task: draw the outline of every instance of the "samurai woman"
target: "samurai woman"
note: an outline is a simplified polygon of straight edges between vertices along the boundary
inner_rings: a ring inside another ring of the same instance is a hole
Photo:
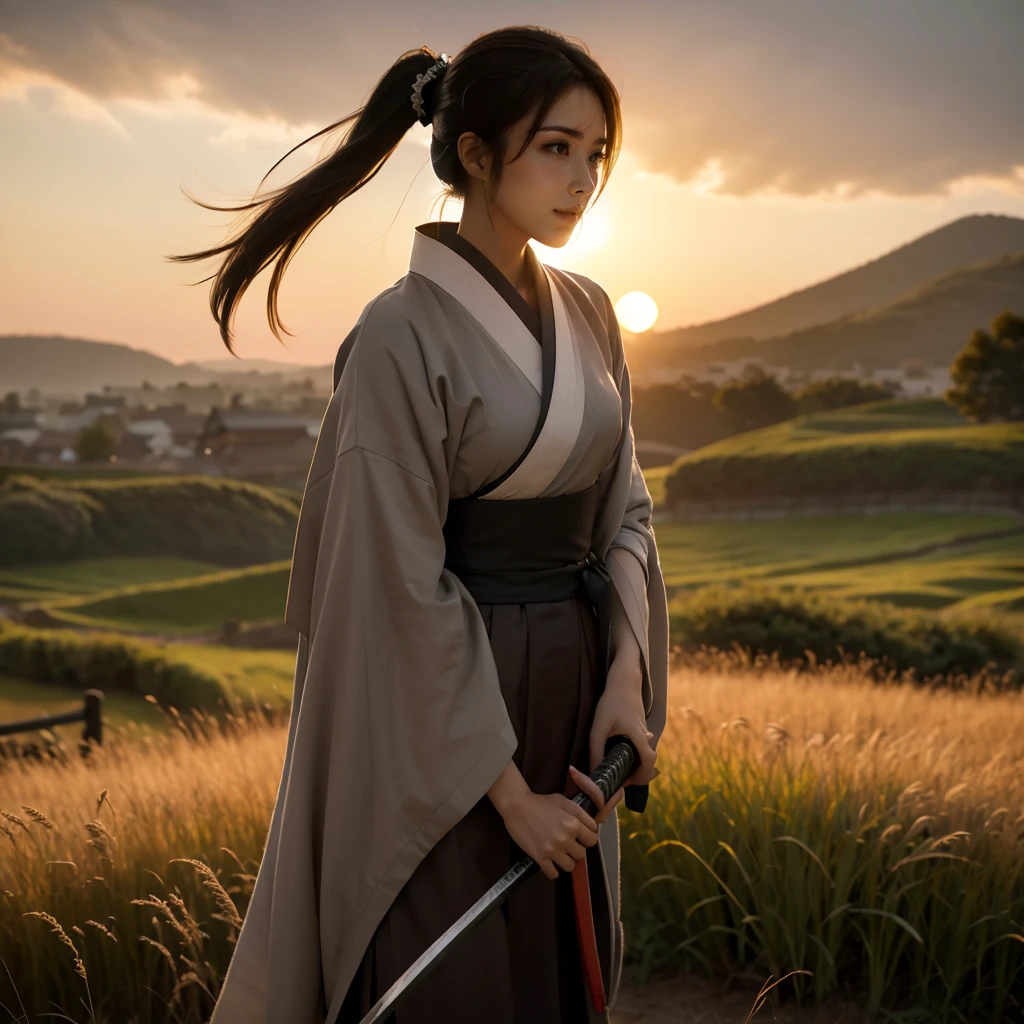
[[[338,147],[293,182],[240,207],[253,212],[245,228],[220,247],[174,258],[224,257],[212,285],[211,308],[230,351],[232,312],[257,273],[275,261],[268,297],[269,324],[278,334],[277,289],[290,257],[322,217],[372,179],[415,121],[432,126],[431,162],[448,195],[464,204],[460,220],[416,226],[406,274],[367,303],[337,352],[333,397],[324,415],[301,504],[284,616],[299,636],[284,766],[258,876],[211,1024],[346,1024],[358,1022],[413,961],[525,853],[542,868],[458,943],[393,1012],[397,1024],[566,1024],[604,1020],[618,988],[623,952],[616,805],[643,811],[665,717],[668,635],[665,589],[651,524],[652,502],[633,453],[628,367],[610,298],[594,280],[542,264],[528,242],[562,247],[606,181],[620,145],[620,106],[615,87],[584,46],[540,27],[512,27],[480,35],[453,58],[423,48],[405,53],[385,73],[362,108],[317,135],[353,122]],[[630,778],[606,803],[589,777],[611,735],[628,735],[640,755]],[[570,798],[582,789],[595,800],[593,818]]]

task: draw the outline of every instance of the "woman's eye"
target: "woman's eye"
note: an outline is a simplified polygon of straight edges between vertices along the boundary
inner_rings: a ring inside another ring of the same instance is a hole
[[[553,151],[553,147],[564,147],[567,149],[569,144],[563,140],[564,141],[557,141],[547,144],[546,148]],[[600,162],[606,159],[606,153],[600,151],[593,154],[591,158],[592,160],[596,157],[596,162]]]

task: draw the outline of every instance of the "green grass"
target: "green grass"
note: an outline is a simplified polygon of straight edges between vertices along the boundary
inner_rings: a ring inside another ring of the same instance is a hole
[[[960,493],[972,489],[1011,490],[1024,484],[1024,423],[969,424],[939,399],[910,402],[886,401],[835,411],[802,416],[778,425],[741,434],[707,446],[676,461],[666,478],[666,498],[671,501],[760,500],[770,498],[833,498],[846,495],[931,491]]]
[[[243,698],[254,697],[258,701],[276,703],[290,701],[295,669],[295,651],[236,648],[220,646],[182,643],[168,645],[168,656],[219,676],[233,694]]]
[[[671,465],[664,465],[643,470],[643,475],[656,510],[665,502],[665,482],[668,474],[671,469]]]
[[[978,606],[989,610],[1024,611],[1024,532],[1008,537],[973,540],[969,538],[1024,526],[1021,517],[904,512],[878,515],[827,515],[780,519],[657,524],[656,530],[660,559],[668,587],[689,590],[710,584],[754,581],[826,591],[837,596],[874,598],[912,607]],[[921,548],[934,544],[950,544],[941,550],[918,554]]]
[[[0,568],[0,600],[15,603],[89,594],[128,586],[196,577],[215,571],[218,567],[212,563],[173,557],[109,557],[46,563],[18,567]]]
[[[125,479],[43,480],[28,476],[12,476],[0,485],[0,565],[9,566],[77,559],[124,555],[178,557],[235,567],[289,557],[294,540],[298,508],[295,493],[236,480],[192,475]]]
[[[280,703],[290,701],[295,666],[295,651],[253,649],[186,643],[170,643],[159,647],[159,654],[167,662],[191,666],[216,678],[228,692],[250,701]],[[151,704],[145,700],[145,693],[137,694],[107,686],[101,675],[82,679],[80,685],[69,687],[53,681],[26,681],[10,674],[0,674],[0,720],[19,720],[39,714],[51,714],[70,709],[80,703],[82,691],[90,686],[103,690],[106,698],[104,707],[125,720],[150,720]]]
[[[172,634],[201,632],[219,628],[229,618],[245,621],[282,620],[290,562],[280,561],[238,570],[225,570],[187,579],[136,585],[82,598],[70,598],[46,604],[47,609],[55,617],[78,625]]]

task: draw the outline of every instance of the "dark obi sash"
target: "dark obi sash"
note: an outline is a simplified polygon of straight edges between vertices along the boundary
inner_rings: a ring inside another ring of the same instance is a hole
[[[443,530],[446,546],[445,567],[459,577],[478,604],[511,604],[562,601],[581,594],[589,599],[597,613],[602,685],[608,669],[610,652],[613,585],[604,561],[591,547],[599,502],[599,487],[597,482],[585,491],[543,498],[487,500],[472,497],[450,500]]]

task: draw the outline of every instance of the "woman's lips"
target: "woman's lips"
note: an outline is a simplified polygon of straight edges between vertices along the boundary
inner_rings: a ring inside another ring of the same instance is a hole
[[[554,212],[561,217],[568,221],[574,221],[578,219],[579,214],[575,212],[567,212],[556,209]]]

